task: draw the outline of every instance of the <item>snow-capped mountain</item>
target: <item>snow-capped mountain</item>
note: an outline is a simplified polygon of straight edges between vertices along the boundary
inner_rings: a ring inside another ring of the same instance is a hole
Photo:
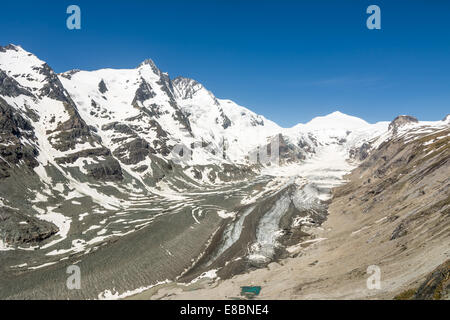
[[[3,114],[7,117],[8,130],[3,133],[4,141],[2,148],[0,173],[7,178],[17,166],[31,169],[50,188],[57,175],[63,185],[79,187],[79,179],[87,179],[93,183],[125,181],[145,190],[172,176],[183,175],[182,180],[192,180],[199,183],[216,183],[245,178],[260,171],[258,167],[267,165],[260,157],[261,152],[272,154],[271,147],[276,145],[281,165],[303,161],[312,157],[324,146],[337,145],[345,158],[362,160],[377,137],[387,138],[390,131],[397,132],[397,128],[411,120],[402,118],[395,122],[395,128],[391,130],[388,122],[370,124],[363,120],[337,111],[291,128],[283,128],[271,121],[229,100],[218,98],[197,81],[181,77],[172,79],[149,59],[133,69],[104,69],[93,71],[73,70],[57,75],[49,65],[19,46],[11,45],[0,48],[0,99]]]
[[[123,70],[101,70],[89,72],[81,71],[64,73],[59,77],[77,105],[83,118],[98,130],[99,134],[114,153],[118,146],[135,142],[144,140],[149,144],[147,153],[156,154],[167,158],[175,145],[183,145],[192,150],[192,164],[204,164],[226,161],[230,162],[242,161],[246,153],[260,143],[265,142],[267,137],[281,131],[277,125],[230,101],[217,99],[200,84],[193,80],[180,78],[171,81],[166,73],[161,72],[150,59],[135,69]],[[144,156],[136,159],[124,159],[123,163],[129,162],[143,166]],[[220,154],[214,155],[213,151],[220,151],[226,148],[225,158]]]
[[[322,147],[334,144],[338,145],[346,158],[354,158],[357,152],[365,154],[376,137],[383,136],[387,138],[389,122],[370,124],[363,120],[337,111],[325,116],[318,117],[305,124],[299,124],[291,128],[283,128],[271,121],[229,100],[217,98],[200,83],[191,79],[180,77],[173,79],[159,69],[152,60],[146,60],[134,69],[104,69],[93,71],[73,70],[56,75],[49,65],[19,46],[10,45],[0,48],[0,96],[3,113],[8,116],[9,131],[4,133],[1,174],[7,177],[15,166],[24,166],[36,173],[43,182],[50,184],[49,170],[74,183],[78,175],[94,181],[133,181],[143,189],[156,184],[166,176],[173,174],[175,161],[182,157],[183,161],[179,170],[194,180],[211,183],[247,177],[249,167],[254,166],[259,158],[255,154],[262,151],[270,153],[271,144],[276,140],[281,164],[295,163],[312,157]],[[394,131],[405,122],[401,118],[395,126]],[[218,174],[225,168],[230,170],[224,175]],[[259,161],[259,165],[267,164]]]
[[[47,160],[62,164],[73,163],[82,168],[82,158],[103,157],[107,164],[103,171],[113,174],[102,177],[108,180],[120,179],[121,170],[140,177],[151,174],[154,157],[169,159],[175,146],[183,146],[193,154],[186,162],[191,165],[205,165],[213,163],[226,163],[248,164],[251,151],[269,143],[271,138],[279,136],[282,144],[286,144],[291,152],[298,154],[300,159],[304,159],[320,144],[350,139],[351,147],[356,147],[365,138],[370,138],[385,129],[385,123],[371,125],[360,119],[336,112],[324,117],[315,118],[308,123],[285,129],[230,100],[219,99],[195,80],[179,77],[172,81],[167,74],[159,70],[152,60],[146,60],[135,69],[121,70],[105,69],[94,71],[71,70],[57,76],[48,65],[20,47],[11,45],[2,49],[0,65],[5,78],[12,83],[17,96],[5,97],[7,103],[14,106],[28,117],[31,111],[38,115],[39,121],[28,120],[34,123],[37,142],[33,143],[40,157],[49,157],[53,159],[39,159],[39,163],[45,166]],[[89,172],[103,170],[98,168],[99,163],[88,162],[83,168],[87,171],[90,163],[96,167]]]

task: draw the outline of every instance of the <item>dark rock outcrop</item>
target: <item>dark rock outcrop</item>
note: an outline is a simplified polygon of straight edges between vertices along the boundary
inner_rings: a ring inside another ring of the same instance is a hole
[[[104,147],[88,149],[83,150],[67,155],[63,157],[55,158],[55,161],[60,164],[69,164],[73,163],[80,158],[84,158],[89,157],[91,158],[96,157],[103,157],[110,156],[111,154],[110,150]]]
[[[412,123],[418,123],[418,119],[412,116],[406,115],[399,115],[401,116],[397,116],[389,125],[388,130],[393,132],[395,135],[398,131],[398,128],[405,125],[405,124]]]
[[[39,243],[57,233],[60,230],[53,224],[44,220],[40,220],[34,217],[23,214],[23,213],[13,209],[5,207],[0,208],[0,238],[9,245],[19,245]]]
[[[435,299],[433,300],[444,299],[450,299],[450,260],[447,260],[428,275],[424,282],[420,285],[415,294],[414,299],[424,300],[428,300]]]
[[[285,138],[281,133],[277,135],[272,137],[265,146],[258,148],[250,153],[249,157],[251,161],[262,164],[269,164],[273,161],[277,161],[275,153],[272,156],[272,147],[280,153],[278,155],[280,164],[294,162],[306,159],[305,153],[312,151],[311,146],[304,141],[300,141],[298,145],[292,143]],[[261,159],[261,155],[265,155],[266,159]],[[268,163],[262,163],[262,160],[266,160]]]
[[[69,116],[69,119],[64,122],[58,124],[55,130],[47,132],[47,134],[56,133],[48,139],[53,147],[64,152],[75,148],[76,144],[88,142],[92,144],[101,142],[98,136],[92,134],[90,128],[81,117],[75,104],[55,73],[45,62],[41,67],[35,67],[36,71],[45,76],[44,85],[40,90],[40,96],[41,98],[45,96],[63,103],[65,110]]]
[[[90,176],[97,180],[106,181],[119,181],[123,180],[123,176],[121,167],[118,161],[112,157],[106,157],[106,159],[94,164],[90,164],[86,166],[89,176]]]
[[[450,123],[450,114],[447,115],[447,116],[442,119],[442,121],[449,123]]]
[[[8,50],[18,51],[15,45],[11,44],[9,44],[5,46],[0,46],[0,52],[6,52]]]
[[[59,74],[63,77],[70,80],[74,74],[75,74],[81,71],[82,70],[77,69],[73,69],[71,70],[70,70],[66,72]]]
[[[108,91],[108,88],[107,88],[105,83],[103,79],[102,79],[99,84],[98,87],[99,91],[103,94]]]
[[[4,71],[0,69],[0,95],[8,97],[16,97],[20,95],[24,95],[32,97],[33,96],[29,91],[24,88],[14,79],[8,76]]]
[[[39,165],[36,159],[38,151],[34,145],[30,143],[25,144],[22,138],[26,138],[26,140],[31,141],[35,139],[31,123],[27,120],[16,110],[7,104],[6,101],[0,98],[0,179],[9,176],[9,171],[13,169],[13,165],[18,165],[22,160],[26,166],[31,169]]]
[[[101,142],[98,136],[92,133],[90,128],[81,117],[73,103],[68,101],[63,103],[66,110],[69,115],[69,119],[64,122],[58,124],[57,128],[51,132],[47,132],[47,134],[55,133],[55,135],[51,136],[49,140],[53,147],[64,152],[75,148],[78,143],[88,143],[92,144]]]
[[[141,138],[137,138],[127,143],[122,144],[120,147],[114,150],[113,155],[119,159],[123,163],[128,165],[131,164],[136,164],[144,160],[150,153],[155,154],[155,151],[150,145],[147,141]]]
[[[177,88],[179,98],[184,99],[192,99],[196,93],[200,91],[201,90],[206,90],[203,86],[203,85],[196,81],[196,80],[179,76],[172,80],[173,85]],[[211,94],[212,101],[214,105],[219,106],[220,104],[216,98]]]
[[[394,297],[394,299],[399,300],[450,300],[450,260],[447,261],[438,266],[437,268],[427,275],[427,277],[417,289],[413,289],[413,288],[406,290]]]
[[[222,109],[220,109],[220,113],[221,125],[224,129],[226,129],[231,126],[232,122],[231,121],[224,113]],[[220,120],[216,119],[217,122],[220,122],[218,121]]]
[[[40,90],[40,98],[45,96],[58,101],[71,103],[74,107],[73,101],[72,103],[70,96],[64,88],[58,77],[50,67],[48,64],[44,63],[41,67],[35,67],[36,71],[45,76],[45,82],[44,86]]]
[[[139,86],[137,90],[136,91],[135,96],[131,104],[137,108],[141,107],[138,103],[142,104],[143,102],[156,96],[155,92],[153,90],[149,84],[142,78]]]
[[[406,235],[407,233],[407,223],[405,222],[401,222],[395,229],[392,234],[390,240],[394,240]]]
[[[255,117],[257,118],[252,118],[251,121],[251,125],[256,127],[257,126],[264,126],[264,120],[259,116]]]
[[[135,135],[135,132],[126,124],[120,123],[116,121],[116,122],[109,123],[102,126],[102,130],[106,131],[110,130],[114,130],[117,132],[129,135]]]
[[[371,146],[369,143],[365,142],[360,147],[351,149],[349,152],[349,155],[351,159],[355,159],[359,161],[363,161],[364,160],[369,156],[369,151],[370,153]]]
[[[154,73],[159,75],[161,72],[153,61],[154,60],[148,59],[146,59],[137,67],[140,68],[148,64]]]

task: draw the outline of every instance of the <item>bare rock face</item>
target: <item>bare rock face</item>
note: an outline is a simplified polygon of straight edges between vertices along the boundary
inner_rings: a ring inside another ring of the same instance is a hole
[[[142,161],[151,153],[155,154],[155,151],[149,144],[146,140],[139,138],[131,141],[123,144],[113,152],[114,156],[118,158],[122,163],[129,164],[136,164]]]
[[[173,84],[177,89],[177,92],[180,98],[183,99],[192,99],[199,91],[204,90],[206,91],[202,84],[201,84],[195,80],[179,76],[172,80]],[[220,105],[216,98],[211,94],[211,99],[213,104],[218,106]]]
[[[223,128],[226,129],[232,125],[232,123],[230,119],[225,115],[222,109],[221,108],[220,120],[222,121],[220,121]],[[219,119],[216,119],[216,122],[219,122]]]
[[[442,121],[449,123],[450,123],[450,114],[449,114],[445,117],[444,118]]]
[[[55,100],[65,102],[70,99],[68,94],[61,83],[57,76],[48,64],[44,63],[41,67],[33,67],[37,72],[45,76],[45,82],[44,86],[40,90],[40,98],[45,96]]]
[[[272,158],[272,143],[278,141],[278,147],[280,163],[294,163],[306,159],[306,153],[314,153],[314,148],[304,140],[300,140],[297,144],[290,142],[286,137],[281,134],[278,134],[270,139],[266,145],[261,147],[263,151],[266,151],[267,158],[269,164]],[[250,154],[251,158],[261,164],[264,164],[260,156],[260,152],[258,148],[257,150],[253,150]]]
[[[16,97],[20,95],[33,96],[31,93],[26,90],[14,79],[10,77],[2,70],[0,70],[0,95],[10,97]]]
[[[49,140],[53,147],[60,151],[65,152],[75,148],[77,144],[89,142],[92,145],[101,143],[99,137],[92,133],[90,128],[82,118],[79,113],[76,105],[62,84],[57,75],[48,64],[44,63],[41,67],[33,67],[34,71],[45,76],[43,87],[39,91],[39,98],[47,97],[62,102],[66,112],[69,114],[69,119],[64,122],[58,124],[57,128],[52,132],[48,131],[47,134],[56,133]]]
[[[349,155],[351,159],[355,159],[359,161],[363,161],[364,160],[369,156],[369,151],[370,153],[371,146],[369,143],[365,142],[360,147],[351,149],[349,152]]]
[[[81,71],[82,70],[77,69],[73,69],[71,70],[70,70],[66,72],[59,74],[63,77],[70,80],[74,74],[75,74]]]
[[[0,97],[0,179],[9,176],[9,172],[13,169],[12,165],[16,165],[23,161],[27,167],[31,169],[38,166],[38,163],[36,159],[38,152],[36,148],[30,144],[24,144],[22,138],[34,140],[33,128],[29,122],[10,106]]]
[[[106,157],[106,159],[97,163],[88,165],[86,168],[90,176],[97,180],[106,181],[119,181],[123,180],[123,176],[121,167],[118,161],[112,157]]]
[[[102,147],[98,148],[87,149],[73,153],[63,157],[55,158],[55,161],[59,164],[72,164],[76,161],[81,158],[88,158],[92,159],[96,161],[96,163],[92,163],[86,166],[86,170],[88,171],[88,175],[99,181],[119,181],[123,180],[123,176],[121,167],[119,162],[111,156],[111,151],[107,148]]]
[[[450,300],[450,260],[448,260],[431,272],[426,279],[418,289],[413,299],[425,300],[429,300],[434,299],[434,300],[443,299]]]
[[[5,207],[0,207],[0,238],[6,243],[10,245],[16,245],[33,244],[38,243],[57,233],[59,230],[56,226],[51,223],[24,214],[16,210]]]
[[[107,87],[103,79],[102,79],[99,84],[98,87],[99,91],[103,94],[108,91]]]
[[[67,155],[63,157],[55,158],[55,161],[60,164],[71,164],[78,160],[80,158],[84,158],[88,157],[92,158],[99,157],[103,157],[110,156],[111,154],[110,150],[104,147],[100,147],[102,148],[97,148],[87,149],[72,153]]]
[[[407,223],[403,222],[401,222],[394,230],[390,239],[390,240],[394,240],[406,235],[407,233]]]
[[[139,108],[139,104],[137,103],[141,103],[151,98],[155,97],[155,94],[151,86],[143,79],[141,79],[141,83],[136,91],[134,101],[133,99],[132,105],[136,107],[137,108]]]
[[[5,46],[0,46],[0,52],[6,52],[8,50],[12,50],[17,51],[17,47],[16,49],[15,45],[11,44],[9,44]]]
[[[415,289],[411,288],[395,296],[395,299],[400,300],[450,300],[450,260],[447,260],[432,271],[426,277],[419,287]]]
[[[146,65],[149,65],[154,73],[156,74],[160,74],[161,72],[152,59],[146,59],[138,66],[141,67],[142,67]]]
[[[394,133],[395,135],[398,131],[398,128],[405,125],[405,124],[412,123],[418,123],[418,119],[412,116],[406,115],[399,115],[401,116],[397,116],[389,125],[388,129]]]

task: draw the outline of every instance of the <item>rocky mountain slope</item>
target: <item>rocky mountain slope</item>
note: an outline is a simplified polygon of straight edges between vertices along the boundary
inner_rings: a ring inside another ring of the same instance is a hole
[[[348,209],[368,211],[401,199],[379,196],[397,185],[412,194],[399,203],[430,198],[437,207],[443,203],[449,185],[441,185],[435,173],[448,169],[448,115],[443,121],[423,122],[408,116],[400,116],[392,122],[368,123],[361,119],[336,112],[290,128],[282,128],[271,121],[231,101],[217,98],[196,80],[180,77],[172,79],[150,60],[143,61],[136,69],[86,71],[74,70],[57,75],[49,65],[19,46],[0,47],[0,250],[1,298],[98,298],[146,288],[162,281],[190,282],[206,274],[226,278],[289,256],[291,249],[303,241],[310,241],[327,217],[332,188],[337,187],[330,209],[340,197],[359,197],[367,200],[350,202]],[[67,265],[79,264],[88,280],[83,290],[69,291],[64,287]],[[405,214],[391,236],[395,239],[409,236],[408,230],[426,222]],[[351,175],[351,182],[342,187],[343,176],[362,163]],[[417,181],[413,188],[409,188],[409,181]]]
[[[55,223],[61,236],[69,221],[55,211],[50,218],[48,204],[52,201],[56,203],[80,196],[89,196],[98,207],[90,210],[105,210],[122,207],[130,193],[136,190],[142,195],[161,191],[160,182],[175,190],[197,184],[226,182],[244,179],[258,172],[258,149],[270,148],[271,141],[276,137],[283,162],[295,162],[310,157],[321,144],[343,141],[348,144],[347,137],[353,137],[352,144],[361,144],[359,128],[365,139],[376,133],[384,124],[373,130],[369,124],[357,119],[354,133],[341,128],[331,133],[316,120],[307,125],[286,129],[228,100],[218,99],[195,80],[178,77],[172,81],[167,74],[160,71],[151,60],[146,60],[135,69],[123,70],[105,69],[91,72],[75,70],[56,75],[50,66],[19,46],[9,45],[0,49],[2,137],[0,165],[0,175],[5,181],[4,198],[12,208],[26,208],[30,215],[37,211],[42,217]],[[350,117],[337,113],[327,117],[328,121],[343,123],[356,122]],[[17,183],[23,174],[27,186]],[[23,198],[30,200],[23,204]]]

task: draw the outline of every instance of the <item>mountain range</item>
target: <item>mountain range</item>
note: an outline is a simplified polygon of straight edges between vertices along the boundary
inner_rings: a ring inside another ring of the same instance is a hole
[[[197,80],[181,77],[172,78],[147,59],[134,69],[104,69],[93,71],[72,70],[58,74],[45,62],[17,45],[0,46],[0,251],[2,280],[5,287],[0,296],[10,298],[39,298],[45,290],[44,297],[93,298],[127,295],[123,292],[140,292],[156,283],[176,281],[193,282],[213,274],[224,280],[251,268],[259,268],[289,255],[289,248],[313,236],[327,218],[329,204],[337,197],[359,192],[379,178],[385,183],[360,196],[371,201],[402,178],[387,177],[395,167],[405,166],[405,175],[421,168],[424,177],[437,170],[448,173],[449,115],[439,121],[419,121],[412,116],[402,115],[393,120],[370,124],[363,120],[337,111],[291,128],[284,128],[230,100],[217,98]],[[54,285],[53,278],[64,279],[66,266],[80,261],[92,283],[84,291],[68,292]],[[434,180],[427,183],[441,189],[431,202],[441,204],[440,210],[448,211],[448,175],[438,183]],[[399,237],[411,221],[403,220],[391,237]],[[353,171],[352,179],[365,179],[364,183],[344,178]]]

